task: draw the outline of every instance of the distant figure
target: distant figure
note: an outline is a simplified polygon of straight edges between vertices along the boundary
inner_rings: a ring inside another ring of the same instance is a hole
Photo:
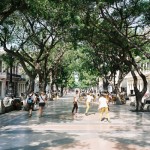
[[[38,98],[39,98],[39,117],[41,117],[43,113],[43,110],[45,106],[45,104],[47,101],[47,94],[46,96],[45,92],[41,92],[41,93]]]
[[[96,102],[98,102],[100,97],[100,96],[99,92],[96,97]]]
[[[78,105],[79,95],[79,91],[77,89],[73,99],[73,105],[72,114],[74,115],[75,114],[74,111],[74,109],[77,114],[78,109]]]
[[[109,123],[110,122],[109,111],[109,107],[108,109],[109,105],[108,107],[108,101],[106,97],[106,94],[102,93],[99,99],[99,105],[100,119],[102,121],[106,119]],[[102,116],[106,115],[105,116],[105,117]]]

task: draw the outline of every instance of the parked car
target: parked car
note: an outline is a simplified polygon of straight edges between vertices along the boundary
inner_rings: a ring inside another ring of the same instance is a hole
[[[6,96],[5,98],[4,96],[3,102],[6,112],[13,110],[21,110],[22,106],[21,99],[20,97],[12,98],[8,96]]]
[[[150,95],[148,98],[144,99],[144,107],[143,105],[144,109],[146,109],[148,111],[150,111]]]
[[[5,106],[5,112],[8,112],[13,110],[12,103],[13,105],[13,99],[11,97],[7,96],[5,98],[4,96],[3,102],[4,108]]]

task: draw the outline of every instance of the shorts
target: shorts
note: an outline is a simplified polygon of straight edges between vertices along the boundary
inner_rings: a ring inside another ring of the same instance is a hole
[[[39,103],[39,107],[44,107],[45,105],[45,103]]]
[[[101,109],[100,107],[100,111],[99,109],[100,113],[108,113],[108,107],[102,107]]]
[[[28,107],[30,111],[31,108],[33,111],[34,106],[34,103],[28,103]]]

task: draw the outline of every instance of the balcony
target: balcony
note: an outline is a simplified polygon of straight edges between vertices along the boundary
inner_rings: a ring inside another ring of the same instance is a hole
[[[20,80],[21,79],[21,75],[16,74],[12,74],[12,79],[15,80]],[[7,73],[7,78],[9,81],[10,77],[10,73]]]
[[[2,80],[6,79],[6,73],[4,72],[0,72],[0,80]]]

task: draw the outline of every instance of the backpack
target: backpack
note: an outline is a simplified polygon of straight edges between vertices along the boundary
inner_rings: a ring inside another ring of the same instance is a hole
[[[33,102],[33,100],[31,96],[29,96],[27,100],[28,105],[29,104],[32,104]]]

